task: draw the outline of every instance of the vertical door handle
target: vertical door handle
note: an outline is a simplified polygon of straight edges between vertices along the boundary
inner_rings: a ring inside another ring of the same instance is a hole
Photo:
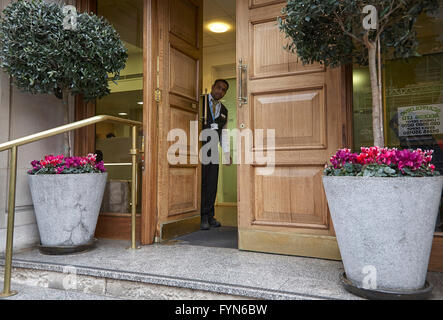
[[[247,81],[248,75],[247,71],[248,69],[247,65],[242,63],[244,62],[240,58],[238,68],[239,74],[238,97],[239,107],[242,107],[242,105],[247,104],[248,100],[247,87]],[[245,74],[246,75],[244,84],[243,81],[243,74]]]

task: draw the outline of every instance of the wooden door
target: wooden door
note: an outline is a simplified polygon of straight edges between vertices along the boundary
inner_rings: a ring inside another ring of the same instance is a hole
[[[165,240],[187,232],[198,230],[200,225],[200,202],[201,178],[200,167],[198,163],[198,148],[191,148],[191,133],[195,134],[191,127],[191,121],[196,121],[199,126],[199,106],[202,81],[202,31],[203,11],[202,0],[158,0],[157,4],[158,20],[158,50],[157,69],[158,77],[154,77],[162,96],[158,96],[158,179],[157,205],[158,215],[156,236],[158,241]],[[173,129],[182,129],[187,135],[187,141],[185,147],[188,154],[186,163],[172,164],[168,162],[168,154],[171,145],[178,141],[168,141],[168,133]]]
[[[297,60],[297,56],[284,49],[285,39],[278,27],[277,20],[285,1],[265,0],[237,0],[237,59],[247,66],[247,71],[242,73],[242,90],[248,99],[247,104],[238,106],[238,123],[241,133],[250,128],[254,133],[257,129],[275,129],[275,148],[255,140],[249,151],[255,155],[263,149],[265,153],[275,151],[274,171],[270,175],[267,168],[256,163],[248,164],[241,163],[238,169],[239,249],[334,259],[340,259],[339,251],[321,179],[324,167],[330,157],[338,148],[347,145],[347,121],[345,68],[326,69],[320,64],[304,65]],[[240,148],[243,160],[245,152],[243,144]]]

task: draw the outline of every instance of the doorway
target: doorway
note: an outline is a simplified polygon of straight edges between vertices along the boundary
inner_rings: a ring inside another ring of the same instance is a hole
[[[233,227],[237,226],[238,249],[334,259],[339,259],[339,252],[321,181],[322,171],[329,158],[336,150],[349,144],[348,97],[348,82],[346,68],[327,69],[318,64],[303,65],[295,54],[285,49],[285,37],[279,30],[277,21],[285,1],[266,0],[206,1],[216,7],[205,16],[204,0],[145,0],[146,16],[144,42],[148,52],[145,56],[144,108],[146,169],[143,176],[144,184],[141,229],[142,244],[161,243],[200,230],[201,172],[198,149],[191,141],[169,134],[176,129],[190,137],[201,131],[202,93],[211,88],[214,78],[234,79],[239,90],[235,105],[236,123],[232,123],[238,131],[237,187],[228,185],[233,173],[221,168],[216,217],[238,215]],[[221,13],[231,19],[231,32],[226,32],[232,39],[226,43],[219,43],[220,34],[204,33],[209,21]],[[275,139],[273,146],[265,139],[243,144],[248,135],[254,135],[259,131],[273,131]],[[169,157],[177,154],[174,144],[187,151],[183,162],[170,162]],[[257,160],[260,154],[275,154],[265,165]],[[209,63],[211,49],[216,62]],[[199,123],[197,131],[191,123]],[[247,162],[245,155],[253,155]],[[213,45],[204,47],[211,40]]]
[[[198,149],[189,139],[177,143],[188,152],[183,163],[171,163],[167,158],[176,153],[169,147],[178,142],[167,138],[172,129],[179,129],[189,137],[201,131],[202,103],[201,96],[216,78],[224,78],[231,82],[231,88],[225,102],[231,108],[230,127],[238,129],[238,152],[240,160],[235,168],[222,168],[220,172],[216,217],[227,227],[233,227],[238,237],[237,248],[246,250],[339,259],[339,253],[321,182],[321,173],[331,154],[339,148],[350,144],[346,68],[326,69],[320,65],[303,65],[294,54],[284,49],[285,40],[276,23],[285,1],[249,0],[143,0],[142,32],[143,36],[143,135],[145,142],[142,178],[141,212],[139,224],[141,244],[145,245],[174,239],[200,230],[201,172]],[[257,141],[249,145],[243,145],[244,134],[255,133],[258,129],[275,131],[275,146]],[[219,20],[220,16],[230,19],[230,29],[225,34],[227,41],[221,40],[224,35],[207,31],[209,20]],[[265,166],[256,160],[259,153],[274,153],[275,157],[268,163],[273,169],[270,174]],[[120,229],[115,230],[114,223],[105,228],[120,236]],[[254,161],[246,163],[245,153],[252,154]],[[241,103],[234,88],[241,89]],[[198,124],[197,130],[190,125],[194,122]]]
[[[328,69],[319,64],[303,65],[296,54],[285,49],[286,38],[279,30],[277,21],[285,1],[259,0],[216,1],[212,0],[171,0],[157,1],[160,33],[159,40],[160,88],[162,99],[158,106],[159,114],[158,189],[157,242],[177,238],[181,235],[197,232],[204,237],[209,234],[200,231],[200,165],[171,165],[166,162],[172,142],[165,139],[172,128],[181,128],[187,133],[191,133],[190,122],[202,116],[196,114],[197,104],[201,102],[200,95],[211,88],[213,80],[222,77],[238,81],[239,96],[235,102],[238,132],[237,189],[236,206],[229,207],[225,202],[223,191],[230,189],[223,183],[230,178],[224,166],[220,172],[216,217],[230,210],[237,213],[238,249],[334,259],[341,259],[321,180],[322,172],[331,154],[341,147],[348,145],[347,73],[345,68]],[[215,26],[216,31],[225,29],[225,33],[207,33],[210,22],[221,22],[221,13],[231,19],[231,24]],[[188,144],[182,143],[189,151],[189,160],[197,157],[198,153]],[[257,159],[265,154],[270,157],[263,163]],[[222,43],[223,34],[232,38],[226,43]],[[274,134],[273,143],[268,143],[267,136]],[[254,139],[259,131],[263,132],[262,139]],[[233,76],[220,76],[231,70]],[[252,141],[245,142],[252,134]],[[231,15],[223,13],[230,9]]]
[[[238,237],[237,248],[246,250],[339,259],[339,253],[321,182],[321,173],[331,154],[341,147],[350,145],[347,68],[327,69],[320,65],[303,65],[294,54],[284,49],[286,40],[276,24],[285,1],[265,0],[143,0],[143,7],[138,26],[142,26],[142,54],[138,60],[143,62],[143,95],[142,108],[144,147],[144,163],[140,163],[142,188],[139,224],[141,244],[145,245],[174,239],[200,230],[201,172],[198,149],[189,139],[177,143],[188,152],[183,163],[173,163],[167,160],[176,153],[169,148],[178,141],[168,138],[171,129],[179,129],[189,137],[201,131],[202,93],[211,88],[214,79],[224,78],[231,82],[231,89],[224,103],[231,109],[228,127],[238,129],[237,142],[243,143],[245,135],[259,130],[275,130],[275,144],[259,143],[237,146],[239,157],[237,166],[221,168],[216,206],[216,216],[224,226],[233,228]],[[208,33],[209,22],[225,17],[231,29],[224,33]],[[270,152],[276,156],[268,163],[273,169],[270,175],[266,167],[257,161],[257,154]],[[103,228],[114,236],[121,237],[121,228],[114,222]],[[253,162],[245,163],[245,153],[252,154]],[[193,122],[198,124],[197,130],[191,126]],[[112,219],[127,219],[119,216]]]
[[[215,79],[225,79],[229,84],[229,90],[221,101],[228,110],[228,121],[227,128],[231,130],[237,128],[237,97],[236,64],[236,0],[203,0],[203,39],[202,46],[203,50],[202,57],[203,72],[202,79],[203,84],[202,93],[210,92]],[[171,239],[182,244],[199,245],[214,247],[238,248],[237,211],[237,165],[226,166],[221,164],[222,151],[219,146],[220,162],[219,175],[215,208],[215,218],[221,223],[222,227],[208,230],[188,230],[192,232]],[[235,139],[230,141],[230,151],[232,156],[235,147],[233,143]]]

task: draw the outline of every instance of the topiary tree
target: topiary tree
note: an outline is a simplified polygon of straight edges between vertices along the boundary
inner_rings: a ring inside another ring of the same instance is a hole
[[[82,94],[87,101],[102,97],[110,93],[108,85],[109,77],[119,78],[120,71],[124,68],[127,58],[127,51],[115,29],[102,17],[87,13],[77,14],[68,10],[60,4],[46,2],[42,0],[20,0],[10,3],[4,10],[0,22],[0,67],[11,76],[15,85],[21,90],[35,94],[53,94],[62,101],[65,109],[65,123],[69,122],[68,101],[69,95]],[[66,153],[71,154],[71,144],[67,133],[65,137]]]
[[[417,55],[417,34],[414,28],[415,23],[420,13],[436,11],[439,5],[438,0],[289,0],[282,12],[285,16],[279,19],[279,27],[291,40],[288,46],[289,50],[296,51],[303,63],[309,63],[318,62],[328,66],[334,67],[355,62],[361,65],[369,65],[372,94],[372,107],[374,146],[384,147],[381,92],[380,58],[377,67],[377,52],[391,54],[396,58],[406,58]]]

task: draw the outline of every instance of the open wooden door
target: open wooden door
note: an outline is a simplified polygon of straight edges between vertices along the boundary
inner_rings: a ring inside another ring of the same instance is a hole
[[[157,241],[166,240],[184,233],[198,230],[200,226],[200,200],[201,184],[200,167],[198,163],[198,150],[190,147],[191,131],[190,121],[199,121],[199,105],[202,82],[202,60],[203,0],[158,0],[156,4],[157,12],[158,45],[157,73],[158,77],[154,77],[157,88],[158,124],[158,166],[157,205],[158,215],[156,235]],[[169,164],[168,159],[168,149],[175,141],[167,141],[168,133],[173,129],[181,129],[185,131],[188,137],[186,147],[188,151],[188,157],[187,164]]]
[[[277,19],[285,2],[272,0],[237,0],[237,59],[248,67],[238,78],[243,83],[242,92],[249,102],[238,107],[238,123],[240,130],[275,129],[275,149],[255,141],[250,150],[255,154],[262,149],[266,152],[275,151],[275,160],[273,173],[268,175],[268,169],[256,164],[240,164],[238,169],[239,249],[333,259],[341,259],[321,180],[323,169],[329,158],[338,148],[348,144],[347,138],[346,73],[344,68],[327,69],[317,64],[304,66],[297,60],[297,56],[283,49],[285,42],[284,34],[279,31]],[[242,145],[242,160],[245,152]]]

